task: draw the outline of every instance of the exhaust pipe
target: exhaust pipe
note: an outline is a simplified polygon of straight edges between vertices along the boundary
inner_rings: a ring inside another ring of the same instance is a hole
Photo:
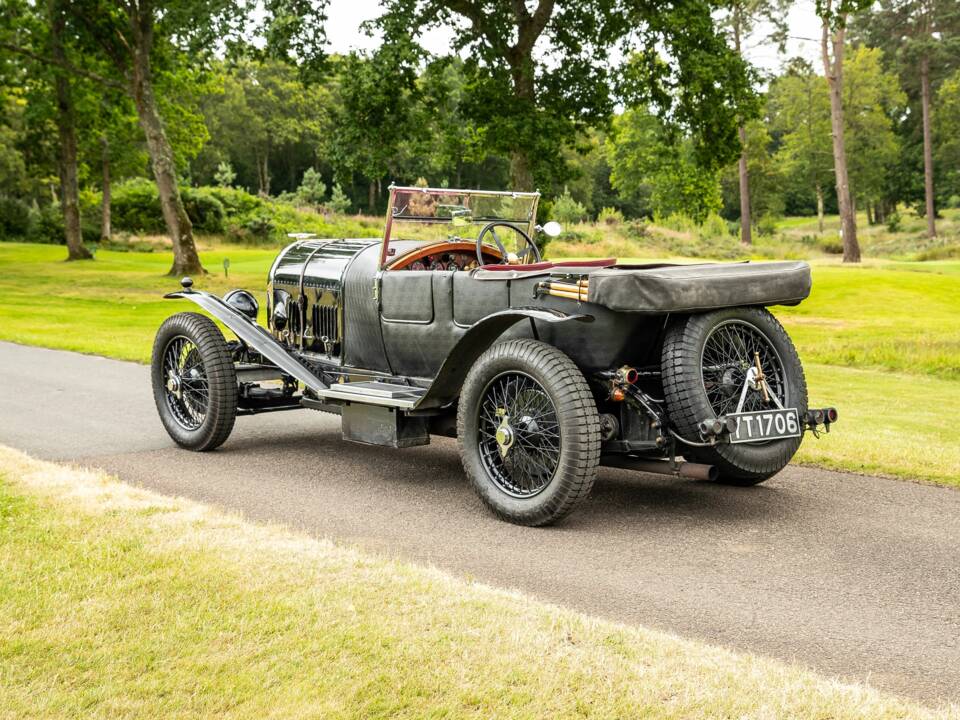
[[[716,466],[689,462],[673,462],[662,460],[653,460],[615,455],[601,456],[601,465],[621,469],[707,481],[716,481],[720,472]]]

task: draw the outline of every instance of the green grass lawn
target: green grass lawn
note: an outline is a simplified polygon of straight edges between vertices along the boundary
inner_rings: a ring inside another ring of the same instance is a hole
[[[774,309],[794,338],[806,367],[812,402],[839,406],[842,419],[835,431],[820,441],[806,440],[798,460],[837,468],[924,479],[960,486],[960,443],[956,442],[952,421],[960,415],[960,261],[914,262],[870,261],[861,266],[845,266],[833,261],[814,262],[814,291],[799,307]],[[177,279],[164,276],[171,260],[167,253],[128,253],[101,251],[94,262],[65,264],[63,247],[0,243],[0,339],[148,362],[155,328],[171,313],[195,307],[184,301],[164,301],[161,294],[179,288]],[[261,293],[275,250],[220,246],[203,254],[205,265],[216,272],[196,280],[196,287],[219,293],[236,286]],[[230,279],[223,278],[222,258],[230,258]]]
[[[710,646],[641,627],[625,627],[454,578],[438,571],[382,560],[278,528],[247,523],[187,500],[163,497],[119,483],[103,475],[30,460],[22,454],[0,447],[0,718],[364,718],[764,718],[959,718],[957,707],[930,709],[860,686],[843,684],[794,666]]]

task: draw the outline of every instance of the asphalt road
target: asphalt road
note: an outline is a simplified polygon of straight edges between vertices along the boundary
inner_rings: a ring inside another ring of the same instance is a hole
[[[276,521],[382,555],[440,566],[448,571],[614,620],[659,628],[687,637],[787,660],[928,702],[960,701],[960,492],[933,486],[792,467],[761,487],[742,489],[604,469],[589,502],[560,526],[544,529],[519,528],[492,519],[465,484],[453,440],[436,440],[430,446],[397,451],[342,442],[337,417],[306,411],[240,418],[231,439],[216,453],[196,454],[174,448],[156,417],[146,367],[100,358],[0,343],[0,442],[40,457],[105,468],[134,484],[215,504],[257,520]]]

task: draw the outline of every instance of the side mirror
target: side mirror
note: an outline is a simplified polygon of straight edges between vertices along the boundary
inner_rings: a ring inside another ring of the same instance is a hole
[[[543,233],[550,237],[558,237],[563,231],[563,227],[557,221],[550,221],[540,228]]]

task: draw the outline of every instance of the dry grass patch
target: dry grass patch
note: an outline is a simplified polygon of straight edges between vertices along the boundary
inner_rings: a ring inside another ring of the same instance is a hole
[[[255,525],[186,500],[167,498],[123,485],[105,475],[34,461],[16,451],[0,448],[0,539],[0,717],[303,717],[346,718],[397,717],[893,718],[960,717],[957,708],[935,712],[861,686],[843,685],[798,668],[682,640],[660,632],[624,627],[453,578],[438,571],[379,560],[273,526]]]

